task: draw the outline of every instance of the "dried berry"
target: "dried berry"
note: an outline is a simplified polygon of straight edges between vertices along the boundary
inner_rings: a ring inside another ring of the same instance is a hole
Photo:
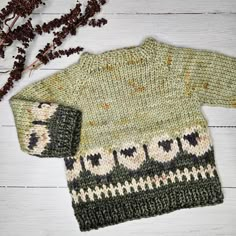
[[[0,101],[2,100],[3,96],[7,94],[10,89],[14,86],[14,82],[20,80],[22,77],[22,73],[36,68],[42,64],[46,64],[50,61],[63,56],[69,56],[76,53],[79,53],[84,49],[79,46],[73,48],[56,50],[69,35],[76,35],[77,31],[77,28],[88,25],[94,27],[100,27],[107,24],[107,20],[103,18],[99,19],[94,18],[97,13],[101,11],[101,6],[105,4],[106,0],[89,0],[83,12],[81,11],[82,3],[77,2],[74,8],[69,10],[70,12],[41,25],[38,24],[34,26],[32,24],[32,18],[30,16],[34,10],[40,6],[46,4],[41,0],[12,0],[8,2],[7,6],[0,11],[0,57],[5,58],[5,49],[10,46],[16,41],[22,45],[17,48],[17,53],[12,57],[15,59],[12,70],[9,73],[8,79],[4,86],[0,90]],[[43,49],[40,49],[34,62],[25,67],[27,49],[36,36],[39,36],[45,33],[54,35],[52,42],[46,44]],[[27,18],[24,23],[14,28],[14,26],[19,18]],[[7,28],[6,32],[3,28]]]

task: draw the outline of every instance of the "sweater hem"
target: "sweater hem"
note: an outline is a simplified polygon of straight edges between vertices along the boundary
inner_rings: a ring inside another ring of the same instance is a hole
[[[161,188],[132,194],[124,196],[120,196],[110,199],[104,199],[96,200],[96,202],[79,203],[79,204],[72,201],[72,205],[74,209],[74,214],[78,222],[81,231],[87,231],[128,221],[143,218],[152,217],[182,209],[215,205],[223,203],[224,197],[218,176],[210,179],[202,179],[197,181],[183,182],[161,187]]]

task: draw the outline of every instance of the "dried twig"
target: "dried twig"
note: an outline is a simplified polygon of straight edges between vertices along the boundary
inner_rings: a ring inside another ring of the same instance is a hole
[[[101,11],[101,7],[106,3],[106,0],[88,0],[84,11],[81,10],[81,3],[77,3],[74,8],[70,10],[70,12],[41,25],[32,26],[32,18],[29,17],[35,9],[42,5],[46,5],[40,0],[11,0],[6,7],[1,10],[0,15],[0,32],[1,30],[0,39],[1,37],[0,46],[0,57],[4,58],[5,56],[4,52],[7,47],[11,46],[14,41],[16,41],[22,45],[17,48],[17,53],[14,57],[15,59],[12,70],[10,72],[6,83],[0,90],[0,101],[14,85],[14,82],[21,79],[24,72],[35,69],[42,64],[46,64],[50,61],[63,56],[69,56],[75,53],[80,53],[84,48],[79,46],[72,48],[55,50],[61,46],[64,40],[70,35],[76,35],[77,31],[77,28],[85,26],[100,27],[106,24],[107,20],[103,18],[99,19],[95,19],[96,14]],[[25,67],[26,53],[30,43],[34,40],[37,35],[41,35],[46,33],[55,35],[52,42],[46,44],[44,48],[39,50],[35,60],[27,66]],[[20,17],[27,18],[23,24],[14,28],[15,24]],[[4,26],[7,26],[9,30],[3,31]],[[6,23],[11,20],[13,20],[9,26]]]

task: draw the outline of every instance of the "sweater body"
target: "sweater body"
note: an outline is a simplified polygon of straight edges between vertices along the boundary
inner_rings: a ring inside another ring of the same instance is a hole
[[[141,45],[113,50],[98,54],[83,53],[78,63],[57,74],[26,88],[11,99],[11,103],[17,126],[18,136],[22,150],[39,157],[59,157],[64,159],[68,189],[71,195],[72,206],[81,231],[85,231],[140,218],[159,215],[180,209],[221,204],[224,198],[215,162],[214,147],[208,124],[199,107],[204,104],[234,108],[236,103],[235,59],[214,52],[177,47],[163,43],[149,37]]]

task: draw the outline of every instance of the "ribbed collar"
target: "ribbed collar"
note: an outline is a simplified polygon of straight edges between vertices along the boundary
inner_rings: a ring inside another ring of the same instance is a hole
[[[89,71],[100,68],[101,67],[112,65],[121,64],[127,63],[127,62],[132,60],[147,59],[152,57],[158,53],[160,49],[164,47],[164,48],[169,46],[168,45],[162,42],[156,40],[155,38],[151,37],[147,37],[141,44],[134,46],[119,48],[106,51],[98,54],[87,52],[83,52],[80,57],[79,62],[81,66],[85,69]]]

